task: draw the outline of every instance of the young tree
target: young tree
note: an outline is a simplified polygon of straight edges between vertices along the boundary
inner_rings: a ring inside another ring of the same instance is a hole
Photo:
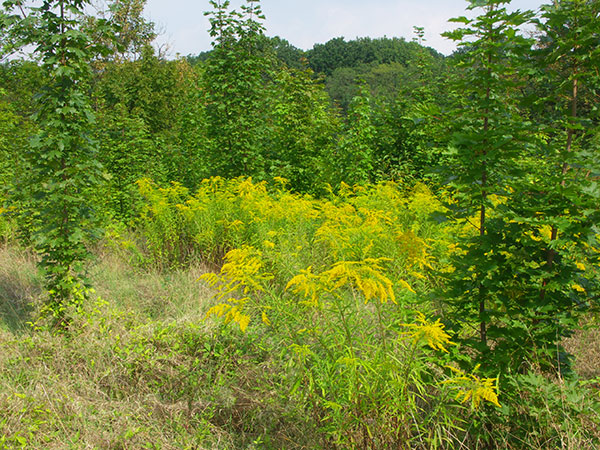
[[[106,8],[98,11],[98,17],[92,15],[83,17],[83,30],[88,33],[94,42],[102,42],[109,50],[107,59],[120,62],[127,61],[134,61],[140,58],[145,48],[151,45],[157,36],[155,24],[144,17],[143,12],[148,0],[107,0]],[[106,35],[103,28],[106,21],[110,22],[114,34]]]
[[[90,202],[91,194],[98,184],[101,173],[95,146],[88,136],[95,116],[88,102],[90,62],[101,51],[81,29],[81,17],[86,0],[43,0],[38,7],[26,6],[16,0],[3,2],[5,23],[11,27],[20,45],[33,45],[49,81],[38,99],[35,119],[41,131],[32,140],[30,148],[24,152],[29,174],[22,187],[29,203],[28,213],[34,226],[33,242],[41,257],[41,265],[46,275],[50,311],[61,325],[66,318],[67,305],[78,305],[84,298],[86,292],[83,263],[89,255],[85,244],[93,234],[94,226],[93,206]]]
[[[120,102],[108,111],[104,109],[98,114],[97,139],[99,143],[99,159],[107,173],[108,180],[104,182],[99,194],[100,200],[104,206],[103,213],[109,218],[115,218],[126,222],[136,215],[136,201],[139,197],[136,181],[146,177],[151,177],[156,181],[163,181],[159,175],[162,171],[160,157],[148,128],[143,119],[137,116],[128,114],[125,108]]]
[[[209,158],[213,174],[228,176],[251,175],[264,177],[264,159],[258,143],[264,138],[265,129],[264,116],[265,110],[266,84],[270,79],[274,61],[269,51],[268,42],[262,38],[264,29],[262,23],[264,19],[258,0],[247,0],[247,4],[241,7],[241,12],[228,10],[230,2],[211,0],[214,11],[207,13],[211,24],[210,34],[213,38],[213,49],[206,62],[203,75],[203,92],[205,96],[208,137],[210,144]]]
[[[7,183],[12,177],[12,171],[14,167],[14,158],[11,154],[13,149],[11,143],[11,139],[15,135],[17,127],[17,117],[13,112],[10,104],[4,101],[4,97],[7,93],[0,87],[0,186],[5,187]]]
[[[514,95],[519,67],[519,57],[531,45],[517,33],[517,28],[530,18],[530,14],[518,12],[508,13],[503,5],[510,2],[505,0],[470,0],[468,10],[482,8],[483,12],[473,20],[463,17],[451,20],[466,26],[445,35],[459,42],[460,51],[455,58],[459,71],[454,87],[458,104],[455,113],[451,115],[453,131],[449,148],[448,184],[454,188],[455,202],[452,206],[455,221],[471,223],[473,230],[462,245],[464,253],[454,261],[456,269],[452,276],[449,302],[453,309],[453,316],[470,326],[477,322],[478,338],[466,340],[480,351],[485,361],[490,349],[490,338],[502,339],[498,326],[498,316],[506,312],[505,292],[500,288],[509,274],[503,272],[502,262],[492,256],[503,239],[504,219],[493,213],[494,198],[510,196],[511,181],[519,177],[516,162],[522,153],[524,142],[520,135],[521,124],[515,106]]]
[[[598,258],[591,249],[597,246],[599,209],[600,201],[597,180],[600,170],[597,146],[593,141],[599,130],[600,118],[597,106],[600,82],[600,0],[562,0],[543,6],[541,18],[537,23],[540,34],[534,58],[534,69],[536,93],[533,97],[533,111],[537,134],[541,137],[529,160],[524,160],[524,169],[529,175],[517,189],[518,197],[517,220],[522,217],[535,217],[534,226],[544,228],[543,263],[537,276],[538,289],[530,295],[537,298],[536,331],[541,337],[544,333],[556,360],[556,340],[569,333],[577,323],[578,312],[586,309],[598,294],[597,277],[594,273],[593,264],[586,263]]]
[[[292,189],[302,192],[316,192],[323,187],[323,174],[329,164],[334,164],[329,158],[339,126],[339,120],[335,112],[330,106],[330,102],[321,80],[314,78],[314,73],[309,69],[302,70],[282,68],[276,75],[269,97],[268,118],[269,127],[267,138],[262,144],[264,147],[267,169],[272,175],[287,178]]]
[[[117,30],[116,39],[116,44],[112,53],[125,60],[135,60],[141,57],[143,50],[153,42],[157,35],[154,23],[147,20],[143,17],[143,12],[148,0],[115,0],[108,6],[111,13],[110,20]]]
[[[513,371],[523,371],[533,364],[546,370],[560,369],[564,361],[560,349],[560,340],[577,322],[578,313],[589,301],[588,293],[597,289],[587,267],[591,249],[597,248],[598,190],[592,176],[595,170],[583,156],[587,141],[583,125],[577,118],[579,100],[578,91],[584,79],[593,80],[598,70],[581,70],[597,48],[597,2],[569,1],[546,8],[544,27],[562,30],[551,47],[556,59],[546,59],[537,73],[525,51],[531,54],[531,43],[519,36],[516,28],[530,17],[529,13],[508,13],[502,6],[506,1],[493,0],[482,2],[473,0],[470,7],[484,6],[486,12],[473,20],[457,19],[471,27],[447,34],[462,41],[463,81],[458,91],[465,100],[461,105],[462,113],[454,119],[462,131],[453,133],[450,183],[456,190],[455,217],[474,226],[472,237],[466,237],[457,256],[449,294],[454,316],[469,325],[478,324],[478,340],[467,339],[479,352],[480,362],[491,371],[501,365]],[[545,109],[558,107],[563,116],[554,114],[549,124],[523,121],[524,111],[517,109],[519,96],[524,93],[527,73],[547,85],[558,60],[580,62],[574,66],[567,64],[567,76],[538,104]],[[570,8],[575,4],[592,8],[596,10]],[[475,36],[473,40],[463,40],[467,36]]]
[[[367,183],[372,181],[374,166],[374,152],[376,132],[373,121],[372,99],[364,83],[359,89],[359,93],[350,102],[347,121],[344,132],[339,141],[338,157],[334,160],[342,179],[340,180],[351,185],[358,183]]]

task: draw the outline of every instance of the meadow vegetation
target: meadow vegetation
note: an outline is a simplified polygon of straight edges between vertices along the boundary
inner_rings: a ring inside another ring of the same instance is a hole
[[[560,0],[533,11],[508,12],[505,0],[468,0],[473,17],[452,19],[461,27],[447,34],[460,49],[448,58],[422,46],[425,30],[417,26],[413,43],[398,39],[335,39],[304,53],[280,38],[266,38],[259,1],[249,0],[237,11],[226,1],[210,1],[212,52],[169,62],[151,47],[155,27],[141,16],[145,0],[111,0],[102,15],[86,15],[85,0],[41,0],[39,9],[15,0],[4,0],[0,9],[0,59],[33,47],[37,60],[0,60],[0,179],[3,185],[0,213],[0,448],[210,449],[600,449],[600,368],[598,322],[600,291],[600,163],[599,159],[600,7],[598,0]],[[522,35],[522,26],[537,27],[535,37]]]
[[[68,333],[57,333],[36,318],[44,305],[43,280],[35,275],[35,257],[8,236],[3,247],[2,287],[3,299],[2,360],[2,445],[7,448],[389,448],[398,446],[410,448],[594,448],[599,437],[598,363],[592,329],[564,343],[582,358],[575,363],[586,377],[558,379],[530,367],[521,373],[498,372],[493,378],[480,373],[444,323],[444,304],[434,298],[440,282],[436,274],[453,271],[450,261],[457,236],[476,232],[470,224],[438,223],[430,217],[444,209],[439,197],[422,183],[406,188],[390,181],[370,186],[342,186],[340,192],[319,199],[290,192],[282,179],[275,186],[245,178],[229,180],[213,177],[192,194],[178,185],[161,188],[147,180],[140,181],[140,224],[134,229],[112,227],[94,250],[96,257],[88,276],[97,290],[70,322]]]

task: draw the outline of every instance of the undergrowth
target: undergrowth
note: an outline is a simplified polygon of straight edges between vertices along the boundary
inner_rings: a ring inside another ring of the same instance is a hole
[[[215,448],[356,449],[403,448],[597,448],[599,436],[598,366],[592,355],[597,342],[592,331],[582,331],[565,344],[576,354],[582,378],[555,379],[534,371],[507,375],[500,366],[496,377],[483,376],[445,326],[444,309],[431,295],[441,282],[437,274],[454,270],[449,263],[456,236],[474,232],[467,223],[449,225],[432,220],[444,207],[425,184],[406,188],[393,183],[353,188],[343,185],[339,193],[320,200],[287,191],[284,180],[274,187],[247,179],[216,179],[206,180],[196,194],[176,185],[161,188],[144,179],[140,184],[145,209],[134,230],[113,224],[88,271],[96,291],[81,311],[75,312],[68,331],[57,333],[35,319],[44,302],[34,256],[11,241],[2,248],[0,358],[0,448]]]

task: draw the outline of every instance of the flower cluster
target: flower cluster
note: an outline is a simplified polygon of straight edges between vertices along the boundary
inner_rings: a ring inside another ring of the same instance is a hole
[[[442,384],[451,385],[458,390],[455,398],[463,404],[470,400],[473,409],[478,409],[484,400],[498,407],[501,407],[498,400],[498,378],[483,378],[474,374],[479,368],[478,364],[471,374],[467,374],[461,370],[450,366],[446,367],[456,374],[455,377],[442,382]]]
[[[408,336],[416,344],[425,343],[434,350],[441,350],[447,353],[446,345],[455,345],[450,341],[451,337],[444,329],[445,327],[438,318],[435,322],[428,321],[424,314],[418,312],[416,320],[417,323],[405,324],[401,324],[402,326],[413,329],[411,332],[403,333],[403,335]]]

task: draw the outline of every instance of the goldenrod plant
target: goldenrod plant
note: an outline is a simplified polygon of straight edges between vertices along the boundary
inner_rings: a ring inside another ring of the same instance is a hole
[[[424,185],[405,193],[392,183],[363,187],[342,186],[341,196],[321,200],[290,193],[281,185],[274,191],[263,183],[254,183],[247,178],[232,181],[216,180],[206,183],[213,192],[201,189],[197,195],[178,205],[171,205],[171,210],[191,214],[188,220],[199,220],[215,200],[227,197],[231,207],[218,200],[221,213],[230,211],[227,222],[232,228],[253,232],[245,237],[257,247],[246,245],[227,251],[219,271],[201,276],[201,280],[216,289],[215,302],[206,312],[206,319],[222,320],[225,325],[232,323],[245,335],[260,332],[275,339],[289,363],[293,397],[319,416],[325,442],[348,447],[373,446],[421,440],[441,445],[446,441],[442,427],[458,428],[461,419],[452,421],[450,413],[439,420],[434,416],[443,408],[460,410],[460,403],[454,402],[452,391],[443,384],[430,384],[427,380],[448,378],[446,366],[451,360],[447,349],[456,347],[440,320],[431,321],[419,312],[413,324],[406,324],[411,305],[419,303],[417,295],[431,289],[428,275],[447,246],[444,241],[450,231],[442,227],[427,226],[428,214],[443,208]],[[289,259],[300,257],[300,250],[312,258],[310,266],[289,266]],[[473,388],[478,407],[482,393]],[[440,427],[434,438],[428,426]],[[287,212],[283,217],[279,212],[284,204]],[[438,403],[440,394],[444,399],[445,407]],[[201,197],[203,206],[194,203]],[[153,200],[157,205],[169,203]]]

